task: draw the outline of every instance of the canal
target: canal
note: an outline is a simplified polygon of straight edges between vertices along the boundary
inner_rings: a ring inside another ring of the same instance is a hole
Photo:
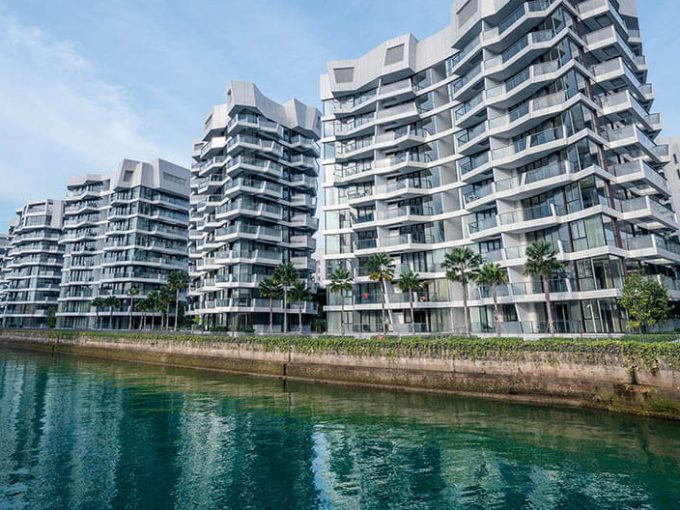
[[[680,508],[680,424],[605,413],[510,404],[450,396],[283,382],[279,380],[62,357],[0,349],[0,508],[94,508],[365,509],[534,508],[538,509],[631,508]]]

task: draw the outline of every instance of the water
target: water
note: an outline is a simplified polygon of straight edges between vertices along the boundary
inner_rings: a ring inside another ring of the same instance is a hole
[[[0,508],[219,508],[324,509],[575,508],[680,508],[680,424],[600,413],[502,404],[483,400],[284,382],[277,380],[105,362],[0,350]]]

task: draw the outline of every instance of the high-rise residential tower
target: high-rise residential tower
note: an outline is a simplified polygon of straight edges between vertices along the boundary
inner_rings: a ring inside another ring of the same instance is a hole
[[[385,252],[396,262],[396,281],[404,270],[416,271],[426,283],[416,299],[414,317],[410,316],[409,298],[389,284],[385,301],[397,331],[417,331],[444,332],[463,330],[463,293],[461,285],[448,282],[441,265],[445,254],[456,247],[469,247],[487,262],[499,263],[507,272],[509,283],[498,288],[503,333],[515,334],[545,332],[548,315],[541,281],[524,273],[527,245],[543,239],[552,244],[566,268],[548,282],[557,332],[620,332],[625,326],[617,301],[626,273],[638,269],[671,283],[671,297],[680,297],[674,289],[680,257],[674,234],[678,228],[663,167],[668,160],[668,147],[654,142],[661,129],[660,115],[652,113],[653,89],[647,82],[647,68],[634,0],[458,0],[453,3],[451,22],[444,30],[420,42],[409,34],[387,41],[356,60],[330,62],[321,80],[325,208],[324,274],[341,264],[353,270],[354,289],[346,320],[357,333],[382,331],[383,286],[368,279],[366,264],[370,254]],[[495,330],[490,288],[471,286],[468,293],[473,333]],[[337,294],[329,294],[329,331],[340,331],[340,305]]]
[[[10,226],[9,233],[10,248],[5,259],[3,274],[5,281],[0,298],[0,319],[4,327],[38,328],[46,326],[48,315],[56,313],[63,260],[59,239],[62,232],[63,214],[63,202],[54,200],[44,200],[30,203],[18,210]]]
[[[660,143],[668,144],[669,150],[669,163],[665,169],[665,173],[671,193],[670,201],[675,211],[680,210],[680,137],[671,137],[661,140]]]
[[[8,234],[0,234],[0,321],[2,316],[3,306],[2,299],[4,295],[4,289],[6,288],[7,282],[5,273],[7,270],[8,253],[10,249],[10,242]]]
[[[103,316],[102,325],[115,328],[138,327],[140,313],[131,309],[131,305],[166,285],[170,272],[174,270],[188,271],[188,229],[190,173],[188,169],[160,159],[148,163],[125,159],[113,174],[83,176],[70,181],[65,201],[64,222],[64,234],[60,242],[65,249],[63,274],[58,314],[59,326],[67,328],[94,328],[98,314]],[[119,299],[109,323],[109,308],[97,310],[93,305],[94,298],[113,296]],[[151,312],[147,315],[158,323],[158,313]]]
[[[190,242],[190,255],[193,280],[193,314],[201,317],[205,327],[228,327],[241,330],[268,330],[270,301],[261,297],[258,288],[260,282],[271,275],[282,262],[292,262],[301,278],[311,284],[314,266],[311,256],[315,249],[314,235],[319,225],[315,217],[318,168],[318,141],[320,132],[320,111],[295,100],[280,104],[264,96],[254,84],[232,80],[228,87],[226,104],[215,106],[205,120],[203,137],[193,147]],[[281,300],[274,300],[275,330],[281,331],[283,312]],[[310,317],[315,311],[313,304],[302,305],[304,327],[308,328]],[[292,317],[297,314],[297,309],[288,309]]]

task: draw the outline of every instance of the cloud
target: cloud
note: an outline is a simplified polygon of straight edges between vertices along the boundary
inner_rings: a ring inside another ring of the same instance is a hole
[[[42,30],[23,24],[12,15],[0,11],[0,184],[0,213],[6,215],[7,211],[29,200],[44,198],[60,198],[65,193],[65,184],[69,177],[89,172],[110,172],[123,157],[150,159],[161,156],[171,159],[179,155],[165,154],[153,139],[153,126],[146,124],[143,116],[131,108],[123,88],[102,78],[97,66],[66,41],[55,40]]]

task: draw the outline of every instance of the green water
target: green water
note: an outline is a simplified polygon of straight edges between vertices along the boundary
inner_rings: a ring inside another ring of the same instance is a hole
[[[0,350],[0,508],[219,508],[324,509],[575,508],[680,508],[680,424],[599,413],[502,404],[490,401],[307,384],[126,364],[119,364]]]

